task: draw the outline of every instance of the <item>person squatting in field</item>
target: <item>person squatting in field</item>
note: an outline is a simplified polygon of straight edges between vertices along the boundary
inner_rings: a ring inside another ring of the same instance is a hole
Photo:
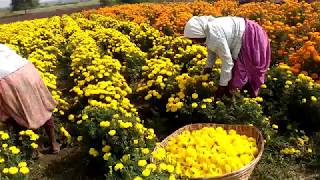
[[[266,32],[260,25],[253,21],[239,17],[234,17],[230,16],[226,17],[198,16],[194,16],[186,23],[184,30],[184,37],[191,39],[194,43],[204,43],[207,47],[208,55],[206,64],[204,69],[204,73],[210,73],[217,57],[218,57],[222,60],[221,71],[218,90],[216,92],[216,97],[220,98],[224,95],[231,95],[236,89],[248,91],[251,97],[257,97],[261,86],[265,80],[265,75],[270,65],[271,55],[270,43]]]
[[[14,128],[20,129],[37,129],[43,126],[48,136],[49,136],[51,148],[54,153],[58,152],[60,150],[60,146],[56,140],[54,130],[54,123],[52,119],[52,113],[56,105],[56,103],[51,94],[45,85],[34,65],[26,59],[23,58],[10,48],[4,44],[0,44],[0,121],[14,126]]]

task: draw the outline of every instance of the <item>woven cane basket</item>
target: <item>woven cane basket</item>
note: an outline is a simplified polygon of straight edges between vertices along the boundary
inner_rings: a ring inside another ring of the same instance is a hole
[[[201,129],[205,127],[221,127],[225,129],[225,130],[229,130],[231,129],[236,130],[237,133],[241,135],[245,135],[249,137],[253,137],[256,141],[258,149],[258,154],[253,161],[247,165],[236,171],[219,176],[212,177],[208,178],[192,178],[192,180],[247,180],[250,176],[261,157],[264,149],[264,140],[262,135],[260,131],[256,128],[252,126],[242,125],[232,125],[222,124],[204,123],[201,123],[197,124],[193,124],[187,125],[177,130],[162,141],[154,150],[156,152],[157,148],[162,147],[162,148],[166,146],[168,141],[171,137],[175,137],[182,133],[184,131],[188,130],[190,131],[197,130]],[[152,162],[155,162],[155,159],[151,159]]]

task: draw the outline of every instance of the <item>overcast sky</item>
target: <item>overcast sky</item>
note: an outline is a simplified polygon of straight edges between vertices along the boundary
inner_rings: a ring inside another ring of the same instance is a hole
[[[0,8],[5,8],[10,7],[11,1],[12,0],[0,0]]]

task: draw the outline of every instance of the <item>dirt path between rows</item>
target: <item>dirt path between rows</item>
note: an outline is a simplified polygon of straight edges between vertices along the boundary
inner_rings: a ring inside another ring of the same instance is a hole
[[[90,179],[85,177],[85,172],[86,166],[83,162],[84,153],[81,151],[80,147],[73,147],[69,148],[62,149],[58,154],[45,154],[41,156],[37,160],[33,162],[31,166],[31,170],[30,179],[35,180],[49,179],[54,180],[59,180],[82,179]]]
[[[90,6],[74,8],[65,8],[59,9],[59,8],[54,11],[42,12],[33,13],[29,13],[21,15],[12,16],[8,17],[4,17],[0,18],[0,24],[4,24],[11,23],[19,21],[30,20],[39,18],[43,18],[55,16],[59,16],[65,14],[69,14],[77,12],[80,12],[84,10],[93,9],[101,7],[100,5],[94,5]]]

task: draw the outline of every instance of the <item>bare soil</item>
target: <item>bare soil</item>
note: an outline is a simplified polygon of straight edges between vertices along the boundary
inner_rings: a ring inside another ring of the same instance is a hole
[[[59,153],[55,154],[46,154],[40,155],[38,159],[31,165],[31,170],[30,179],[39,180],[48,180],[46,179],[55,180],[67,180],[74,179],[72,180],[83,179],[90,179],[85,177],[85,170],[86,166],[83,160],[84,152],[81,151],[80,147],[73,147],[62,149]]]

